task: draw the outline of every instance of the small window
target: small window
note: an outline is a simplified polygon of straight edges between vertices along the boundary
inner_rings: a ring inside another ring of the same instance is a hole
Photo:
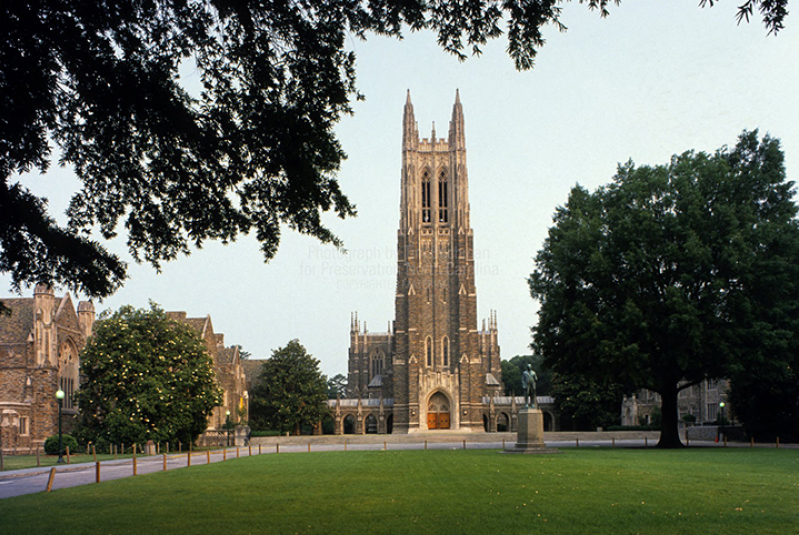
[[[29,433],[29,421],[28,417],[20,417],[19,422],[19,435],[22,436],[27,436]]]
[[[429,336],[426,340],[426,356],[427,366],[430,367],[432,366],[432,354],[433,350],[432,345],[432,340]]]
[[[442,344],[442,358],[443,366],[449,366],[449,354],[450,352],[449,341],[447,337],[444,337]]]

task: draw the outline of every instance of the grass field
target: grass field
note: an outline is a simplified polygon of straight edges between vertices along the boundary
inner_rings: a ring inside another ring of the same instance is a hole
[[[188,534],[308,533],[509,534],[799,534],[799,453],[795,450],[728,449],[676,450],[566,449],[559,455],[502,455],[490,450],[353,452],[265,455],[16,498],[0,500],[0,533],[115,534],[139,533]]]

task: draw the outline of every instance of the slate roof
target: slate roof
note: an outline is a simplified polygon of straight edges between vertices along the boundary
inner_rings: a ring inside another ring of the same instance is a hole
[[[11,310],[11,315],[0,315],[0,344],[22,344],[26,343],[33,327],[34,305],[34,298],[19,298],[17,299],[2,299],[3,304]]]

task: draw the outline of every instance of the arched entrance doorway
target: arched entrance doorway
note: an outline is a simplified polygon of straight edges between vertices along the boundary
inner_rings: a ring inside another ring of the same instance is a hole
[[[430,398],[428,402],[428,430],[443,429],[450,429],[450,406],[449,399],[441,392],[435,392]]]
[[[377,419],[370,413],[365,420],[365,433],[370,434],[378,434],[378,426]]]

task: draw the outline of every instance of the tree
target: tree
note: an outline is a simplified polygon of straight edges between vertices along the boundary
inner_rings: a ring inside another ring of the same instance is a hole
[[[347,398],[347,393],[348,381],[347,377],[342,374],[338,374],[327,380],[327,391],[328,399],[334,399],[339,398],[343,399]]]
[[[599,427],[605,427],[619,423],[624,390],[620,384],[612,379],[604,378],[597,380],[575,373],[566,374],[560,373],[554,373],[552,380],[552,394],[558,409],[561,429],[586,430],[593,430]]]
[[[518,355],[508,360],[502,360],[501,364],[502,376],[504,385],[505,395],[512,396],[523,396],[525,393],[522,387],[522,374],[528,364],[532,365],[537,375],[537,395],[551,395],[551,371],[544,362],[542,355]]]
[[[536,259],[536,269],[529,280],[532,296],[540,300],[539,321],[534,330],[535,344],[557,374],[585,376],[600,384],[611,380],[629,390],[647,388],[662,396],[661,447],[679,446],[677,403],[678,392],[707,378],[722,378],[753,353],[769,359],[770,347],[788,344],[796,335],[794,321],[798,295],[796,283],[780,286],[791,272],[799,237],[791,182],[786,181],[780,142],[766,135],[760,142],[756,132],[744,132],[733,150],[722,148],[712,155],[690,151],[674,157],[668,165],[635,167],[632,162],[620,166],[613,183],[592,193],[575,186],[565,207],[558,208],[552,229]],[[781,324],[760,313],[771,305],[780,307]],[[774,265],[784,272],[773,276]]]
[[[299,433],[303,424],[314,426],[319,423],[327,412],[327,383],[319,368],[319,361],[309,354],[299,341],[294,338],[284,347],[273,351],[272,356],[263,363],[258,385],[254,390],[251,397],[250,411],[251,423],[259,429]]]
[[[117,444],[142,443],[146,441],[192,443],[207,428],[207,419],[214,407],[222,403],[222,394],[215,380],[212,361],[204,343],[190,327],[172,320],[155,304],[151,302],[150,311],[125,306],[98,321],[93,334],[81,354],[82,385],[76,396],[80,411],[79,427],[81,439]]]
[[[44,0],[13,0],[0,4],[0,211],[0,272],[10,273],[14,290],[25,284],[59,282],[90,297],[110,296],[126,279],[126,264],[88,236],[94,228],[107,240],[124,228],[133,258],[156,266],[210,240],[230,241],[254,231],[267,261],[276,254],[282,225],[337,245],[341,242],[321,223],[321,213],[332,210],[341,218],[354,215],[356,210],[340,189],[335,175],[345,155],[332,130],[342,115],[351,113],[350,100],[362,98],[355,86],[355,55],[344,48],[348,38],[376,34],[400,37],[404,28],[434,31],[442,48],[464,60],[464,49],[479,55],[481,46],[503,33],[499,25],[507,23],[508,51],[519,69],[531,69],[546,23],[565,30],[560,18],[562,0],[522,2],[407,2],[330,0],[287,2],[208,0]],[[38,198],[14,180],[17,174],[49,169],[54,144],[60,149],[59,164],[72,166],[84,186],[71,200],[68,228],[59,227],[47,212],[45,199]],[[739,9],[739,20],[759,9],[770,32],[778,32],[787,13],[787,0],[747,0]],[[182,81],[178,71],[185,64],[198,74],[202,88],[192,92]],[[607,16],[608,0],[585,0],[589,7]]]

